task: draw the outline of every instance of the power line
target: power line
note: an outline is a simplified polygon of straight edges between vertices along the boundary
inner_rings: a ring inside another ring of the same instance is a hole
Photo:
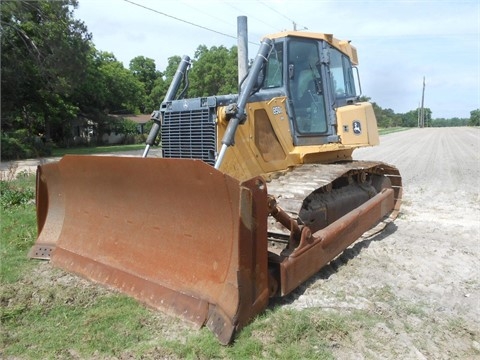
[[[228,22],[222,17],[213,16],[210,12],[205,11],[197,7],[192,6],[190,2],[186,1],[182,1],[183,4],[188,7],[192,9],[198,13],[201,13],[210,17],[214,19],[227,25],[231,25],[231,22]]]
[[[266,4],[262,1],[261,0],[257,0],[257,2],[261,4],[270,10],[276,13],[289,21],[293,24],[294,30],[297,30],[296,26],[299,24],[292,19],[280,12],[274,8]],[[306,30],[308,30],[307,26],[303,28]]]
[[[267,23],[264,19],[260,19],[250,14],[248,17],[250,18],[250,17],[254,19],[263,24],[267,25],[276,31],[278,30],[277,28],[272,25]],[[241,9],[233,5],[233,4],[229,2],[225,2],[222,4],[227,5],[234,9],[238,11],[244,12],[244,9]]]
[[[129,0],[123,0],[126,2],[131,3],[131,4],[145,9],[156,13],[173,19],[193,26],[218,34],[231,38],[237,39],[237,37],[208,28],[179,18],[165,13],[146,6],[134,2]]]
[[[291,22],[293,22],[295,21],[291,19],[285,15],[281,13],[272,7],[266,4],[262,1],[261,0],[257,0],[257,2],[258,2],[269,9],[283,17]]]

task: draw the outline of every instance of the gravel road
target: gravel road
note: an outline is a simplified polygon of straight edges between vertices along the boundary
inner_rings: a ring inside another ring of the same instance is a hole
[[[358,160],[376,160],[386,162],[398,167],[402,176],[404,188],[401,215],[385,232],[370,240],[355,244],[293,295],[287,306],[298,308],[311,307],[330,308],[340,310],[353,308],[371,311],[384,318],[385,322],[355,334],[351,344],[338,344],[335,351],[339,359],[453,359],[480,359],[480,129],[462,127],[413,129],[381,136],[381,146],[354,151],[354,158]]]

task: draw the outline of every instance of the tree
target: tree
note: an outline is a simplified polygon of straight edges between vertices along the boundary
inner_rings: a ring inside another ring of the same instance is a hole
[[[88,64],[84,81],[76,94],[76,99],[82,115],[96,123],[96,134],[100,137],[105,133],[110,131],[116,126],[113,122],[118,121],[109,117],[110,114],[116,114],[139,113],[141,108],[145,102],[145,93],[143,84],[137,79],[131,71],[125,68],[122,63],[118,61],[112,53],[100,51],[92,48],[88,57]],[[97,139],[97,143],[101,143],[101,138]]]
[[[156,70],[155,60],[148,58],[142,56],[138,56],[130,61],[129,69],[133,74],[135,78],[143,84],[145,92],[145,103],[140,106],[140,111],[144,113],[152,110],[153,105],[150,99],[150,95],[155,85],[156,79],[162,76],[162,74]]]
[[[468,124],[470,126],[480,126],[480,109],[475,109],[477,110],[472,110],[470,113],[470,118]]]
[[[94,120],[98,120],[98,114],[108,115],[109,114],[132,113],[137,113],[144,102],[145,98],[145,93],[143,84],[137,79],[131,71],[125,68],[122,63],[118,61],[112,53],[100,51],[92,49],[88,58],[88,65],[86,71],[86,78],[78,92],[77,97],[77,101],[83,113]]]
[[[384,109],[379,106],[374,102],[372,102],[373,109],[377,120],[377,123],[380,128],[396,127],[402,125],[402,119],[400,115],[395,113],[392,109]]]
[[[402,122],[402,126],[407,127],[417,127],[418,125],[418,111],[416,110],[412,110],[402,115],[401,114]]]
[[[203,44],[197,48],[193,62],[191,74],[191,85],[188,93],[190,97],[217,95],[222,94],[237,93],[238,89],[237,52],[237,47],[233,47],[229,50],[223,46],[217,47],[214,46],[209,49]]]
[[[163,73],[155,80],[154,86],[152,90],[148,96],[148,101],[149,107],[146,109],[149,111],[158,110],[161,103],[163,101],[166,94],[171,83],[182,58],[179,56],[173,56],[168,59],[168,63],[167,67]],[[176,95],[178,96],[182,89],[180,89]]]
[[[144,102],[145,92],[143,85],[139,80],[135,78],[134,74],[127,69],[124,68],[122,63],[118,61],[114,58],[113,54],[108,54],[112,56],[110,59],[101,63],[99,69],[106,89],[105,108],[108,113],[137,113]]]
[[[152,91],[155,81],[161,74],[160,72],[156,71],[156,66],[154,60],[143,56],[138,56],[130,61],[129,68],[132,73],[137,80],[144,84],[146,93],[148,94]]]
[[[424,108],[424,124],[427,128],[428,127],[432,125],[432,112],[430,108]]]
[[[384,109],[382,108],[374,102],[372,102],[373,109],[377,120],[377,123],[380,128],[397,127],[401,126],[406,127],[418,127],[418,117],[419,109],[413,110],[403,114],[399,114],[395,113],[393,109]],[[432,111],[428,108],[424,109],[425,122],[425,126],[432,126]],[[365,96],[361,96],[359,100],[363,102],[370,102],[370,98]]]
[[[91,36],[82,22],[73,18],[73,11],[77,6],[77,0],[66,0],[54,1],[39,0],[35,1],[4,1],[0,2],[1,18],[1,56],[2,68],[1,91],[2,132],[26,128],[31,136],[40,132],[57,139],[63,136],[70,120],[76,116],[79,107],[71,100],[78,86],[82,83],[89,49]]]
[[[462,119],[457,117],[453,118],[448,118],[450,119],[441,118],[433,119],[429,125],[429,126],[434,127],[448,127],[467,126],[468,124],[468,119],[466,118]]]

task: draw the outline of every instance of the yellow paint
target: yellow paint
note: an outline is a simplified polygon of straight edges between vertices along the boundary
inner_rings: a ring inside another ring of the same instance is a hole
[[[262,176],[267,180],[275,174],[304,163],[330,163],[343,160],[351,160],[352,151],[356,148],[375,145],[379,143],[376,122],[371,103],[360,103],[343,107],[337,109],[338,134],[342,142],[321,145],[299,146],[294,147],[285,103],[287,98],[279,97],[267,101],[247,104],[247,121],[238,127],[235,138],[235,144],[227,150],[225,157],[220,170],[240,180],[245,180],[255,176]],[[221,141],[228,123],[224,115],[224,109],[218,108],[218,150],[221,146]],[[353,134],[353,121],[359,121],[362,131],[360,135]],[[268,127],[264,124],[268,121]],[[261,133],[258,128],[263,129]]]

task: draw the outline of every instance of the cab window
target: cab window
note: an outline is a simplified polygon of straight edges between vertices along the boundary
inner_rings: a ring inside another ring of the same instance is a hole
[[[294,122],[297,130],[300,135],[308,135],[325,133],[327,130],[327,124],[321,72],[318,41],[309,40],[291,39],[288,46],[289,80],[289,89],[292,107],[295,115]]]
[[[271,52],[267,63],[264,83],[263,88],[270,88],[281,87],[283,84],[283,44],[279,43],[281,44],[276,44],[272,52]]]
[[[355,86],[352,72],[351,68],[352,68],[350,61],[347,56],[343,54],[336,49],[332,48],[330,50],[330,71],[332,79],[332,86],[334,90],[336,99],[340,98],[353,97],[355,96]]]

